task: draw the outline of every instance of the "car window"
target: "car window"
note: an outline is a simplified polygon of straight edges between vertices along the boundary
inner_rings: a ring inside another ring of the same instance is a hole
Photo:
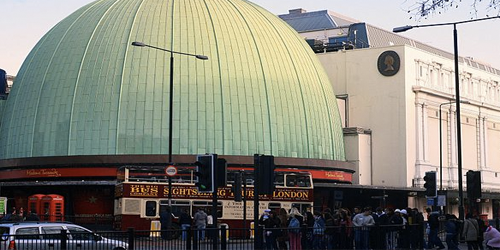
[[[64,228],[61,226],[46,226],[42,227],[42,234],[43,239],[60,239],[61,231]]]
[[[92,240],[94,239],[94,235],[93,233],[82,228],[68,226],[68,229],[71,235],[73,240]]]
[[[15,238],[18,239],[39,239],[39,232],[38,227],[28,227],[24,228],[18,228],[15,233]]]

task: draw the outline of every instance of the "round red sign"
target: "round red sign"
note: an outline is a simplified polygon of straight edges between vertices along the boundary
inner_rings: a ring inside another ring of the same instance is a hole
[[[165,169],[165,173],[169,176],[175,176],[177,173],[177,168],[174,166],[171,165],[169,166]]]

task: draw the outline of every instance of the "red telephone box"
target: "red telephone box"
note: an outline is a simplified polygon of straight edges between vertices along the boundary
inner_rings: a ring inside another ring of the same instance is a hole
[[[28,197],[28,212],[39,214],[42,212],[42,204],[41,206],[42,198],[46,195],[42,194],[35,194]]]
[[[42,197],[41,202],[41,209],[42,213],[39,218],[43,221],[64,221],[64,197],[60,195],[54,194],[49,194],[51,195],[46,195]]]

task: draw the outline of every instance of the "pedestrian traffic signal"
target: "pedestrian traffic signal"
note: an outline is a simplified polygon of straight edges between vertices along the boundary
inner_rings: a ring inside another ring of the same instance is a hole
[[[196,168],[195,176],[197,177],[195,184],[198,188],[198,192],[203,193],[214,192],[215,188],[214,175],[214,168],[216,161],[216,155],[207,154],[207,155],[197,155],[197,161],[195,162]]]
[[[424,182],[425,180],[424,188],[426,189],[425,191],[425,195],[428,197],[436,197],[437,195],[437,189],[436,172],[434,171],[430,171],[432,172],[427,172],[425,173]]]
[[[258,194],[263,194],[272,195],[274,191],[275,186],[274,181],[275,183],[275,173],[274,156],[270,156],[254,154],[254,166],[256,170],[256,182]]]
[[[475,171],[469,170],[466,175],[467,183],[467,196],[471,201],[475,201],[477,199],[481,198],[482,194],[481,189],[481,172],[479,171]]]

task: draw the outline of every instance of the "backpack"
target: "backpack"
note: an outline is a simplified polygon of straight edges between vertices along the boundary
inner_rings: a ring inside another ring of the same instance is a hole
[[[319,223],[319,219],[315,220],[313,227],[313,234],[316,235],[323,235],[325,230],[323,226]]]
[[[288,232],[297,233],[301,232],[300,231],[300,223],[298,219],[294,217],[290,220],[290,222],[288,226]]]

